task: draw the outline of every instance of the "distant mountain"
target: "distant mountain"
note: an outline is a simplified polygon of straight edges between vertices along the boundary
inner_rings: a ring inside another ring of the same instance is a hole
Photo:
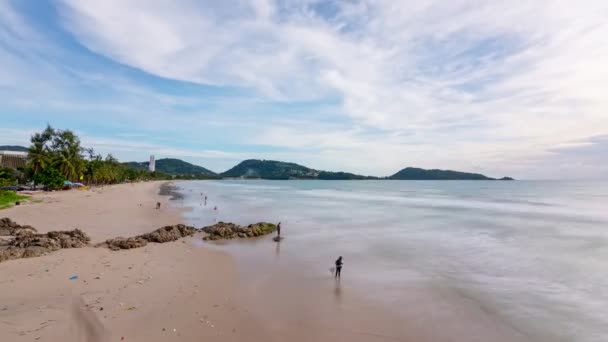
[[[350,173],[342,172],[338,172],[320,171],[303,166],[298,164],[286,162],[267,160],[261,160],[252,159],[244,161],[227,171],[219,175],[224,178],[256,178],[276,180],[297,179],[313,179],[336,180],[365,179],[370,179],[374,177],[362,176]]]
[[[387,178],[395,180],[496,180],[481,174],[461,172],[457,171],[433,169],[429,170],[419,168],[407,167]],[[500,180],[514,180],[511,178],[505,177]]]
[[[335,172],[315,170],[295,163],[267,160],[250,159],[243,161],[232,168],[220,174],[215,173],[205,168],[178,159],[167,158],[156,160],[156,171],[172,175],[192,176],[196,178],[237,178],[260,179],[277,180],[300,179],[339,180],[357,180],[380,179],[407,180],[496,180],[481,174],[435,169],[431,170],[409,167],[401,170],[392,176],[383,178],[364,176],[346,172]],[[148,169],[149,162],[128,162],[124,164],[132,168],[144,170]],[[499,180],[514,180],[509,177],[504,177]]]
[[[155,160],[155,169],[157,171],[171,175],[185,175],[208,176],[216,176],[216,173],[205,168],[178,159],[168,158]],[[148,169],[149,162],[126,162],[125,165],[132,168],[145,170]]]
[[[320,172],[298,164],[292,163],[268,160],[262,160],[250,159],[242,162],[227,171],[220,174],[221,177],[226,178],[251,178],[274,179],[291,179],[295,178],[312,179],[316,178]]]
[[[0,151],[9,151],[24,152],[28,152],[28,148],[26,147],[14,145],[2,145],[4,146],[0,146]]]

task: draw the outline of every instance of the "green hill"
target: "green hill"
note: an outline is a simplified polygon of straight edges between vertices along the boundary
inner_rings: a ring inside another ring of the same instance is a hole
[[[301,165],[292,163],[268,160],[260,160],[250,159],[242,162],[225,172],[220,174],[221,177],[228,178],[251,178],[274,179],[291,179],[295,178],[306,179],[314,179],[318,176],[319,172]]]
[[[177,159],[172,158],[156,159],[155,166],[156,171],[157,171],[171,175],[183,175],[206,176],[216,176],[216,173],[205,168]],[[126,162],[125,165],[132,168],[144,170],[148,169],[149,162]]]
[[[261,160],[252,159],[244,161],[227,171],[219,175],[224,178],[256,178],[276,180],[297,179],[312,179],[335,180],[369,179],[373,179],[373,177],[362,176],[350,173],[342,172],[337,172],[321,171],[309,168],[298,164],[286,162],[267,160]]]
[[[481,174],[461,172],[457,171],[433,169],[429,170],[419,168],[407,167],[389,177],[389,179],[398,180],[496,180]],[[507,180],[508,176],[503,179]]]
[[[14,145],[3,145],[1,146],[0,147],[0,151],[9,151],[24,152],[28,152],[28,148],[26,147]]]
[[[243,161],[232,168],[220,174],[215,173],[203,167],[191,164],[178,159],[167,158],[156,160],[156,171],[171,175],[189,176],[193,178],[237,178],[260,179],[277,180],[300,179],[339,180],[357,180],[380,179],[405,180],[496,180],[481,174],[471,173],[448,170],[440,170],[436,169],[428,170],[419,168],[407,167],[389,177],[383,178],[364,176],[346,172],[335,172],[315,170],[295,163],[267,160],[250,159]],[[128,162],[124,164],[132,168],[143,170],[148,170],[149,162]],[[514,180],[508,177],[504,177],[499,180]]]

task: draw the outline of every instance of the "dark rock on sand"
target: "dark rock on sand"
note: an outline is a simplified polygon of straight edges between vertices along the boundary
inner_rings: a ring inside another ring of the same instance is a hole
[[[28,225],[20,225],[8,218],[2,218],[0,221],[0,236],[16,236],[19,232],[26,231],[34,232],[38,231],[33,227]]]
[[[90,242],[90,238],[82,231],[78,229],[70,231],[52,231],[45,234],[21,233],[13,240],[12,245],[22,248],[26,248],[32,246],[39,246],[49,248],[54,248],[58,249],[65,248],[78,248],[85,247]]]
[[[107,240],[106,243],[109,249],[116,251],[122,249],[129,249],[142,247],[147,245],[148,240],[138,237],[122,238],[124,237],[118,237],[116,238]]]
[[[247,238],[265,235],[276,231],[277,227],[275,224],[263,222],[247,225],[249,226],[240,226],[233,223],[229,223],[219,222],[219,223],[202,228],[202,231],[209,234],[202,239],[207,240],[232,239],[237,238]]]
[[[79,248],[87,246],[91,239],[85,233],[78,229],[70,231],[52,231],[45,234],[38,234],[26,229],[19,232],[14,239],[0,242],[0,262],[7,260],[39,256],[49,252],[55,251],[64,248]]]
[[[156,230],[150,233],[142,235],[140,237],[151,242],[163,243],[173,241],[186,236],[190,236],[197,232],[196,228],[188,226],[181,224],[171,226],[167,226]]]
[[[172,226],[166,226],[153,231],[153,232],[133,237],[127,238],[120,237],[113,239],[106,240],[106,244],[111,250],[129,249],[143,247],[149,242],[163,243],[177,240],[183,237],[190,236],[197,232],[197,228],[180,224]]]

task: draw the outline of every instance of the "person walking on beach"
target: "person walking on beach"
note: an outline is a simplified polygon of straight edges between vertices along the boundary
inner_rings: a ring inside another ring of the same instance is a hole
[[[277,225],[277,237],[280,237],[281,233],[281,223],[280,221]]]
[[[336,269],[335,272],[335,277],[336,279],[340,279],[341,275],[341,271],[343,263],[342,260],[342,256],[340,256],[335,262]]]
[[[159,202],[156,203],[156,208],[157,210],[161,208],[161,203]]]

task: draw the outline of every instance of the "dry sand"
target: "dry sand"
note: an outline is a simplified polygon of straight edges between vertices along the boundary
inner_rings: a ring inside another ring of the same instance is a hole
[[[140,249],[116,252],[103,248],[90,247],[79,249],[62,250],[42,257],[9,261],[0,264],[0,341],[121,341],[166,341],[170,340],[193,341],[230,333],[228,340],[239,339],[240,329],[235,331],[230,316],[238,316],[237,307],[231,302],[234,267],[231,258],[219,252],[196,247],[185,239],[174,243],[152,244]],[[164,225],[180,223],[179,211],[169,208],[166,197],[157,196],[159,183],[144,183],[132,185],[119,185],[87,191],[75,191],[35,195],[43,203],[32,203],[2,211],[0,216],[7,216],[18,222],[34,226],[40,231],[80,228],[89,234],[96,243],[115,236],[131,236],[150,231]],[[157,201],[165,203],[160,211],[153,209]]]
[[[218,250],[207,248],[198,234],[175,242],[149,245],[138,249],[113,252],[105,248],[66,249],[38,258],[14,260],[0,263],[0,341],[296,341],[517,341],[522,336],[477,314],[474,330],[468,329],[468,319],[441,319],[442,315],[468,316],[465,311],[455,312],[444,298],[413,299],[412,304],[424,309],[421,314],[408,317],[387,312],[362,301],[359,296],[331,279],[306,279],[260,267],[259,272],[268,272],[269,276],[262,283],[242,275],[231,256]],[[157,194],[160,183],[142,183],[131,185],[119,185],[87,191],[75,191],[36,195],[35,199],[42,201],[0,211],[0,217],[9,217],[20,224],[29,224],[41,231],[80,228],[91,236],[93,244],[115,236],[132,236],[153,230],[164,225],[182,223],[180,209],[172,209],[167,198]],[[161,210],[153,209],[157,201],[164,203]]]

